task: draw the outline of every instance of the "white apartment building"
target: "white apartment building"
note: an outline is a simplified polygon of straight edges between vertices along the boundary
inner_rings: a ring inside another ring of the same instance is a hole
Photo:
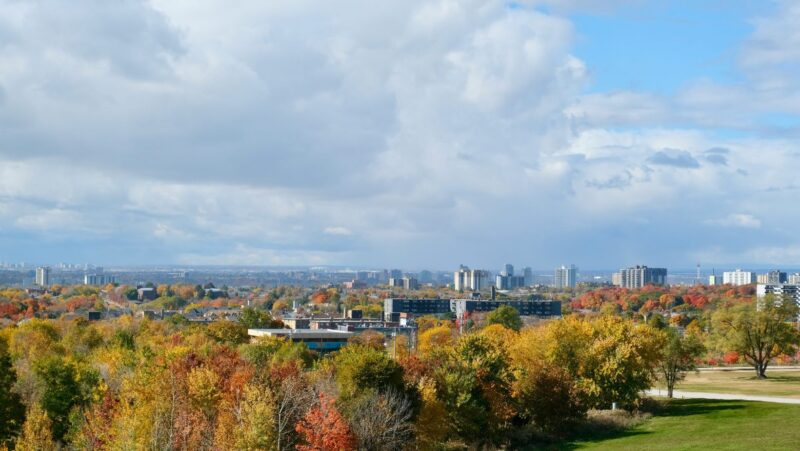
[[[563,265],[561,267],[555,269],[554,280],[554,286],[557,288],[574,288],[576,285],[577,273],[577,269],[573,264],[568,267]]]
[[[800,285],[794,284],[758,284],[756,288],[756,293],[757,299],[763,299],[766,295],[771,294],[779,298],[791,298],[800,306]]]
[[[454,272],[454,289],[458,291],[467,290],[477,291],[481,289],[489,286],[489,275],[488,271],[480,270],[472,270],[466,267],[462,266],[458,271]]]
[[[723,273],[723,283],[732,285],[736,286],[752,284],[756,283],[756,274],[752,272],[748,271],[744,271],[740,269],[736,269],[735,271],[728,271]]]
[[[641,288],[647,285],[665,285],[667,278],[667,268],[651,268],[646,266],[638,265],[636,266],[622,269],[617,273],[612,274],[612,282],[614,285],[630,289],[636,289]]]
[[[112,283],[116,283],[116,277],[112,275],[104,274],[86,274],[84,277],[84,285],[88,285],[99,286],[106,285]]]
[[[50,281],[51,267],[39,267],[36,269],[35,282],[38,286],[46,287],[50,285]]]

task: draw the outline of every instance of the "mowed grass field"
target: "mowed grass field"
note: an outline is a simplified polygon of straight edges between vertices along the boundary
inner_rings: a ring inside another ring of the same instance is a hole
[[[569,443],[559,447],[563,449],[600,450],[792,450],[800,449],[800,429],[796,426],[800,418],[800,405],[737,401],[725,401],[694,399],[677,399],[664,402],[664,406],[653,417],[630,429],[594,439]]]
[[[800,370],[782,370],[778,368],[767,368],[767,379],[758,380],[755,376],[754,371],[742,371],[736,370],[724,371],[718,370],[695,373],[689,373],[684,381],[679,382],[674,389],[679,390],[718,393],[789,397],[800,399]],[[664,388],[663,385],[657,388]]]

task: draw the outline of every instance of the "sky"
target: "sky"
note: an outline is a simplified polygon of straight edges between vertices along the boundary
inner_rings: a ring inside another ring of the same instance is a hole
[[[0,262],[89,262],[99,264],[337,265],[446,269],[462,264],[491,269],[508,262],[538,268],[573,263],[583,268],[614,268],[637,264],[672,267],[799,266],[800,76],[800,1],[737,0],[408,0],[387,2],[287,0],[222,2],[206,0],[0,0]]]

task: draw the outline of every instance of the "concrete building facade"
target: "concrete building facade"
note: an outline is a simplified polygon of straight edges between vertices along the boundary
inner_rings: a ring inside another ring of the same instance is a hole
[[[647,285],[665,285],[667,278],[667,268],[651,268],[646,266],[638,265],[633,267],[622,269],[617,273],[612,276],[612,280],[615,285],[631,289],[636,289],[641,288]]]

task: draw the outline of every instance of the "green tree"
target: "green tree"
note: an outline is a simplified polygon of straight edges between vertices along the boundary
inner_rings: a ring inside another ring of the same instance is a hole
[[[398,391],[404,391],[403,373],[402,367],[395,361],[389,357],[385,351],[358,345],[350,345],[339,351],[334,358],[334,364],[336,371],[335,379],[340,393],[340,400],[347,401],[355,398],[369,391],[377,391],[381,392],[390,389],[394,389]]]
[[[712,317],[713,330],[718,346],[738,352],[753,366],[758,378],[766,378],[766,371],[773,357],[782,353],[793,354],[800,343],[800,333],[788,322],[797,318],[798,306],[793,300],[778,298],[768,295],[754,303],[742,303],[718,310]]]
[[[185,326],[189,324],[189,321],[187,317],[181,314],[175,314],[166,318],[164,321],[175,326]]]
[[[662,330],[667,327],[667,323],[663,316],[658,313],[653,313],[646,323],[654,329]]]
[[[299,368],[306,368],[310,366],[313,360],[311,353],[308,348],[304,343],[294,343],[288,340],[277,337],[260,337],[257,341],[240,346],[239,350],[242,358],[251,364],[256,368],[256,378],[268,375],[271,365],[279,363],[297,362]]]
[[[557,436],[563,436],[584,419],[588,410],[582,393],[568,372],[562,368],[542,362],[531,367],[518,369],[514,387],[514,394],[520,405],[521,417],[531,421],[547,433]]]
[[[135,350],[136,346],[135,340],[135,336],[133,331],[126,329],[119,329],[115,331],[111,341],[112,344],[121,348],[131,350]]]
[[[519,331],[523,325],[518,310],[508,305],[503,305],[486,315],[486,325],[499,324],[509,329]]]
[[[251,307],[247,307],[242,310],[239,320],[240,324],[249,329],[268,328],[283,328],[283,323],[280,321],[273,320],[272,316],[267,312],[263,310],[258,310]]]
[[[673,328],[669,328],[664,331],[666,338],[666,345],[663,349],[663,359],[659,366],[660,375],[666,384],[669,398],[673,398],[673,391],[676,383],[684,379],[686,372],[696,370],[695,359],[700,356],[705,352],[705,348],[700,340],[693,334],[686,334],[682,335]]]
[[[503,440],[511,419],[517,413],[512,409],[510,384],[512,377],[506,353],[484,335],[464,335],[454,346],[436,350],[429,358],[435,362],[434,375],[436,390],[445,407],[451,428],[459,437],[476,446],[496,445]]]
[[[125,298],[129,300],[134,301],[138,299],[138,293],[136,288],[134,287],[127,287],[122,293],[122,294]]]
[[[217,321],[209,324],[205,331],[207,336],[221,343],[237,345],[245,343],[249,340],[248,331],[246,327],[240,323],[231,321]]]
[[[23,423],[25,414],[25,408],[21,401],[20,396],[11,390],[16,381],[16,373],[13,367],[5,338],[0,336],[0,446],[9,446],[19,431]]]
[[[89,395],[98,378],[97,374],[87,370],[80,371],[75,364],[57,356],[51,356],[36,362],[34,368],[37,376],[42,386],[40,401],[42,407],[53,422],[52,429],[54,439],[60,441],[69,429],[69,416],[72,408],[86,403],[89,399]]]

